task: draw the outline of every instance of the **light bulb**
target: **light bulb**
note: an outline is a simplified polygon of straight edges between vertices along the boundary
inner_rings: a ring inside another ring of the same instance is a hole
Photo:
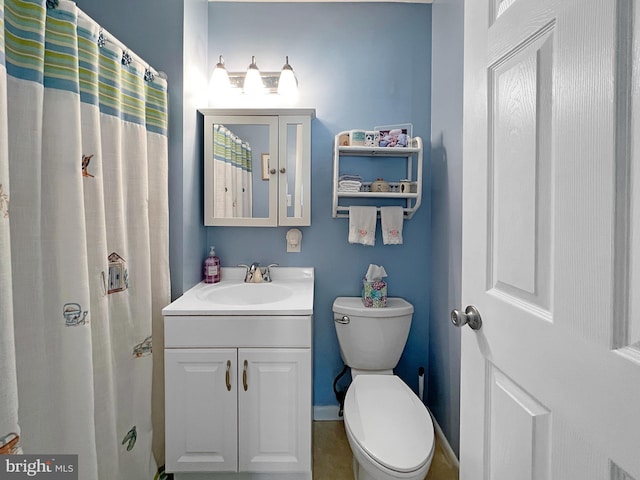
[[[243,93],[250,95],[259,95],[265,93],[265,88],[261,77],[260,72],[255,62],[255,56],[252,56],[252,61],[247,70],[243,86]]]
[[[219,60],[212,74],[210,82],[210,89],[212,94],[216,94],[225,93],[230,89],[230,83],[228,73],[224,65],[224,59],[220,55]]]
[[[288,61],[288,56],[286,56],[286,62],[281,71],[278,84],[278,94],[286,96],[291,97],[296,95],[298,90],[298,83],[293,70]]]

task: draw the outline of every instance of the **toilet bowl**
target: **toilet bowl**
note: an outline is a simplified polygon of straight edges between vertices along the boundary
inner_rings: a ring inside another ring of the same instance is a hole
[[[353,380],[347,391],[344,402],[343,415],[346,433],[354,458],[353,464],[355,480],[423,480],[431,464],[434,450],[434,429],[430,414],[420,399],[393,371],[399,360],[407,340],[414,307],[402,298],[388,298],[387,307],[381,308],[364,307],[359,297],[337,297],[333,304],[334,320],[342,357],[346,365],[350,367]]]
[[[401,379],[394,375],[365,375],[356,376],[346,393],[344,408],[344,422],[348,440],[354,456],[354,477],[358,480],[423,480],[430,466],[434,452],[434,430],[429,412],[419,399]]]

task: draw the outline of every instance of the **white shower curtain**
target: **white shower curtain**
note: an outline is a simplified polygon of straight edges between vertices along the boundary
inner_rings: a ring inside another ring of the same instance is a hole
[[[42,0],[0,0],[0,199],[0,447],[11,444],[13,453],[78,455],[79,479],[152,479],[157,471],[151,443],[162,462],[162,331],[161,308],[170,301],[168,261],[167,139],[166,82],[135,62],[113,42],[99,42],[99,27],[68,0],[46,2]],[[158,399],[153,406],[157,439],[153,439],[152,398]]]

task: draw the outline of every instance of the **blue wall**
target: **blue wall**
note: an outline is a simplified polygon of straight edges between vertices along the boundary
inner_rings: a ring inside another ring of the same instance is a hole
[[[228,71],[244,71],[254,54],[261,70],[279,71],[287,54],[300,83],[299,106],[316,108],[317,117],[312,124],[312,226],[302,228],[302,252],[286,253],[285,228],[248,228],[208,227],[207,242],[214,244],[223,264],[228,266],[255,261],[265,264],[276,262],[284,266],[314,266],[316,274],[314,321],[314,406],[336,404],[332,388],[333,379],[343,367],[336,338],[331,307],[335,296],[359,296],[362,277],[370,263],[383,264],[388,274],[389,295],[403,297],[415,305],[415,314],[408,342],[397,371],[416,391],[418,366],[428,367],[430,262],[429,168],[425,168],[425,201],[415,216],[404,224],[404,244],[400,246],[383,246],[379,221],[375,248],[347,243],[348,220],[331,218],[332,151],[334,135],[343,130],[412,122],[415,132],[427,143],[424,165],[429,166],[431,47],[431,6],[426,4],[354,3],[213,3],[209,5],[209,45],[210,65],[214,66],[220,54],[224,55]]]
[[[428,368],[428,404],[457,452],[459,424],[459,335],[448,327],[448,311],[460,301],[461,68],[462,56],[462,0],[435,0],[433,6],[404,4],[333,3],[325,4],[210,4],[205,0],[113,0],[109,1],[77,0],[77,5],[158,70],[166,72],[169,78],[170,234],[172,288],[174,298],[198,280],[207,243],[216,243],[224,264],[231,265],[251,259],[288,265],[314,265],[317,273],[315,325],[315,405],[334,403],[330,385],[341,364],[331,317],[331,303],[336,295],[358,295],[360,276],[369,263],[383,264],[388,268],[390,294],[403,295],[417,306],[415,320],[399,372],[416,389],[415,370],[419,364]],[[192,78],[209,74],[219,54],[224,54],[230,70],[244,70],[254,54],[262,70],[278,70],[288,54],[301,84],[301,106],[316,107],[318,116],[313,125],[313,196],[312,227],[304,228],[301,254],[285,254],[285,229],[202,228],[202,173],[195,110],[203,105]],[[424,204],[416,216],[405,224],[405,245],[401,247],[381,246],[379,231],[375,248],[347,244],[347,220],[330,218],[331,142],[336,131],[410,121],[426,143],[433,138],[432,169],[425,172]],[[239,12],[245,28],[242,37],[235,37],[229,25]],[[208,31],[214,25],[226,34]],[[433,49],[433,85],[430,55]],[[432,8],[434,29],[431,45]]]
[[[436,0],[433,5],[433,22],[432,139],[431,242],[433,259],[431,273],[432,283],[430,313],[429,373],[428,378],[429,389],[428,404],[443,430],[454,452],[459,453],[460,351],[460,331],[451,325],[448,313],[455,308],[461,308],[462,183],[462,130],[463,28],[463,0]]]

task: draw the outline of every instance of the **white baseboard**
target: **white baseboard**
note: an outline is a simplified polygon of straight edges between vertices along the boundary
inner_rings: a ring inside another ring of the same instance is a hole
[[[435,434],[443,449],[444,453],[453,466],[454,464],[459,470],[459,461],[454,452],[449,442],[445,436],[440,426],[431,412],[429,411],[431,415],[432,420],[434,427]]]
[[[328,405],[324,406],[313,406],[313,421],[335,421],[342,420],[342,418],[339,414],[339,405]]]

